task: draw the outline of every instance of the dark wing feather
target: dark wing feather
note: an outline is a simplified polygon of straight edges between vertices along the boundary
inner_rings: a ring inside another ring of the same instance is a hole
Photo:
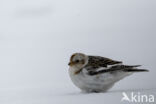
[[[116,65],[114,66],[113,66],[107,69],[99,70],[101,71],[92,70],[88,71],[88,74],[91,75],[95,75],[104,73],[111,72],[112,73],[117,71],[130,72],[148,72],[148,70],[144,69],[139,69],[135,67],[139,67],[141,65],[135,65],[131,66],[127,65]]]
[[[123,62],[119,61],[116,61],[108,58],[97,56],[87,56],[89,57],[88,64],[87,63],[86,67],[91,67],[95,69],[101,67],[107,67],[109,65],[113,65],[118,64]]]

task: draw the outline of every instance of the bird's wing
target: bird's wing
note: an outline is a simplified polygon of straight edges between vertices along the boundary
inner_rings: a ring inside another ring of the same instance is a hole
[[[116,61],[108,58],[97,56],[88,56],[89,60],[88,61],[88,65],[87,63],[86,67],[91,67],[89,68],[96,69],[102,67],[107,67],[109,65],[113,65],[118,64],[123,62],[119,61]]]
[[[88,74],[90,75],[94,75],[106,73],[111,72],[111,73],[119,71],[128,72],[146,72],[149,70],[143,69],[138,69],[137,67],[141,66],[139,65],[131,65],[133,66],[127,65],[114,65],[116,66],[112,66],[105,69],[99,70],[101,71],[93,70],[88,70]]]

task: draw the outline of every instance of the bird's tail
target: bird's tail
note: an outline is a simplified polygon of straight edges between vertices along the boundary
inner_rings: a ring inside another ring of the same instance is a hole
[[[130,72],[149,72],[149,70],[145,69],[139,69],[135,68],[137,69],[127,69],[123,71]]]
[[[145,69],[140,69],[135,67],[138,67],[142,65],[135,65],[133,66],[132,66],[128,68],[127,68],[123,71],[130,72],[149,72],[149,70]]]

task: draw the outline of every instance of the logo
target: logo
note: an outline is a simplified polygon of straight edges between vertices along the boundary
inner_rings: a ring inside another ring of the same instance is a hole
[[[134,102],[138,103],[142,103],[145,102],[150,103],[154,102],[154,95],[150,94],[146,95],[147,94],[141,94],[140,92],[134,93],[136,92],[131,92],[130,94],[126,94],[124,91],[122,94],[123,96],[121,100],[122,101],[126,101],[134,103]]]

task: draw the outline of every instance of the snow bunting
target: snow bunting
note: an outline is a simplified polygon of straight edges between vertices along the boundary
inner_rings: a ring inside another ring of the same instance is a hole
[[[68,65],[70,66],[69,70],[69,74],[72,81],[75,85],[83,91],[88,92],[104,92],[111,88],[116,82],[134,73],[135,72],[145,72],[149,70],[144,69],[138,69],[137,67],[141,66],[139,65],[123,65],[121,61],[118,61],[110,59],[105,57],[97,56],[92,56],[86,55],[82,53],[76,53],[71,56],[70,61]]]

